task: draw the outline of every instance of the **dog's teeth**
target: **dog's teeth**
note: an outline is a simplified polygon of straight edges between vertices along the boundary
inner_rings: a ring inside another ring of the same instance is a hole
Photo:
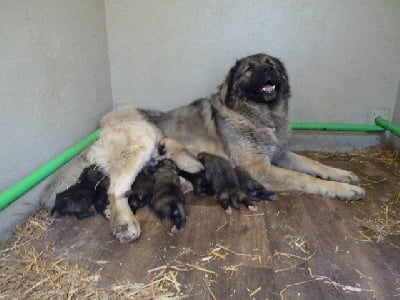
[[[262,91],[266,92],[270,92],[275,90],[275,85],[267,85],[263,87],[262,90]]]

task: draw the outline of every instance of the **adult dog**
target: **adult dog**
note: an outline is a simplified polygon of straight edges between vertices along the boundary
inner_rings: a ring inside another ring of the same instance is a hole
[[[256,54],[237,61],[216,94],[168,112],[128,109],[111,112],[102,119],[101,124],[102,129],[100,138],[86,153],[87,164],[97,163],[110,177],[110,185],[108,193],[111,206],[111,226],[113,234],[122,242],[132,241],[140,236],[140,225],[129,207],[126,194],[138,173],[154,153],[159,141],[165,136],[179,142],[177,144],[165,142],[169,154],[174,155],[187,151],[195,157],[199,152],[208,152],[228,158],[233,164],[246,170],[267,189],[273,191],[297,191],[346,200],[357,200],[363,198],[365,193],[363,189],[357,186],[358,177],[352,172],[326,166],[288,151],[287,144],[289,134],[288,111],[288,101],[290,94],[288,77],[284,65],[277,58],[264,54]],[[190,161],[183,159],[183,164],[188,163],[187,170],[196,172],[197,165],[190,166]]]

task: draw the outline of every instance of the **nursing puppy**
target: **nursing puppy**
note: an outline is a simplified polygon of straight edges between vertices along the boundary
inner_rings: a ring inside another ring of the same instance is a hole
[[[145,166],[140,172],[137,176],[134,182],[131,187],[131,190],[127,193],[129,206],[134,214],[138,209],[150,204],[150,201],[153,195],[153,191],[154,187],[155,179],[154,173],[156,172],[156,166]]]
[[[161,162],[154,175],[155,178],[153,195],[151,199],[151,206],[164,223],[173,222],[172,232],[180,230],[186,221],[186,214],[184,208],[185,199],[180,186],[180,182],[177,169],[175,164],[171,159],[166,159]]]
[[[203,152],[198,155],[199,159],[204,165],[204,170],[197,173],[191,173],[180,170],[178,174],[192,183],[194,194],[212,196],[221,191],[230,187],[234,186],[236,191],[240,191],[242,196],[244,193],[251,201],[256,201],[275,200],[275,194],[267,190],[257,181],[252,178],[248,172],[239,166],[232,168],[231,163],[223,157]],[[230,199],[235,199],[240,196],[236,193],[237,197],[233,197],[234,193],[230,193],[232,196],[228,200],[232,202]]]
[[[330,167],[308,158],[290,152],[287,147],[289,135],[288,109],[290,93],[288,75],[282,62],[276,58],[266,54],[261,53],[238,60],[231,69],[215,94],[182,107],[166,112],[128,108],[112,112],[103,117],[101,124],[102,129],[99,140],[85,153],[85,159],[100,166],[103,172],[110,176],[110,186],[108,191],[111,207],[111,232],[122,242],[128,242],[140,237],[140,225],[129,206],[126,194],[139,172],[151,157],[160,140],[165,137],[175,140],[194,156],[201,152],[206,152],[227,157],[232,164],[245,170],[268,191],[291,191],[314,194],[326,197],[347,200],[358,200],[364,198],[365,190],[356,185],[359,178],[352,172]],[[200,172],[191,169],[190,173]]]
[[[258,181],[254,180],[248,172],[240,166],[235,166],[234,170],[239,182],[240,188],[252,201],[256,201],[275,200],[276,198],[275,194],[265,189]]]
[[[108,203],[107,193],[109,181],[107,177],[102,173],[96,165],[91,165],[83,170],[79,178],[77,183],[71,186],[66,190],[56,195],[55,203],[53,208],[51,214],[56,216],[61,215],[75,215],[79,219],[87,218],[96,214],[96,212],[103,213]],[[90,209],[93,204],[95,206],[95,210]]]
[[[199,161],[203,164],[205,172],[205,178],[210,184],[211,189],[216,195],[218,201],[229,215],[231,212],[231,204],[234,208],[239,209],[238,203],[242,203],[252,211],[256,211],[257,209],[249,200],[246,195],[242,190],[236,174],[229,161],[223,157],[204,152],[203,152],[198,155]]]

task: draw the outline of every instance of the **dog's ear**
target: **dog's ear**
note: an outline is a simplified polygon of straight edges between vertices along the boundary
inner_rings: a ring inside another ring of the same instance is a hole
[[[228,89],[228,83],[226,81],[221,85],[219,87],[219,92],[220,98],[225,104],[226,98],[226,97]]]
[[[282,94],[286,97],[289,97],[290,93],[289,79],[287,74],[286,69],[284,65],[280,60],[276,58],[272,58],[272,60],[278,72],[281,79],[282,84],[281,89]]]
[[[235,78],[235,74],[241,62],[242,61],[238,60],[235,65],[231,68],[223,84],[220,86],[219,90],[221,99],[223,99],[223,102],[229,107],[230,107],[232,103],[231,98],[232,91]]]

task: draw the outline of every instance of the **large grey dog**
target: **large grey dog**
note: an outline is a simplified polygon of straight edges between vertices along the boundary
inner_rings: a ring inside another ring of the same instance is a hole
[[[140,237],[140,225],[129,207],[126,194],[136,176],[149,159],[154,155],[160,142],[167,150],[167,157],[173,159],[179,167],[191,172],[198,172],[202,167],[193,159],[199,152],[208,152],[228,158],[234,166],[238,166],[246,170],[267,189],[273,191],[297,191],[346,200],[357,200],[364,197],[365,191],[357,185],[358,177],[352,172],[326,166],[315,161],[288,151],[287,146],[289,133],[288,112],[288,102],[290,94],[288,78],[284,65],[277,58],[264,54],[256,54],[237,61],[216,93],[208,98],[198,100],[190,104],[168,112],[164,112],[127,108],[109,113],[101,121],[102,130],[99,140],[80,158],[83,165],[98,164],[110,177],[110,185],[108,193],[111,206],[111,232],[122,242],[128,242]]]

